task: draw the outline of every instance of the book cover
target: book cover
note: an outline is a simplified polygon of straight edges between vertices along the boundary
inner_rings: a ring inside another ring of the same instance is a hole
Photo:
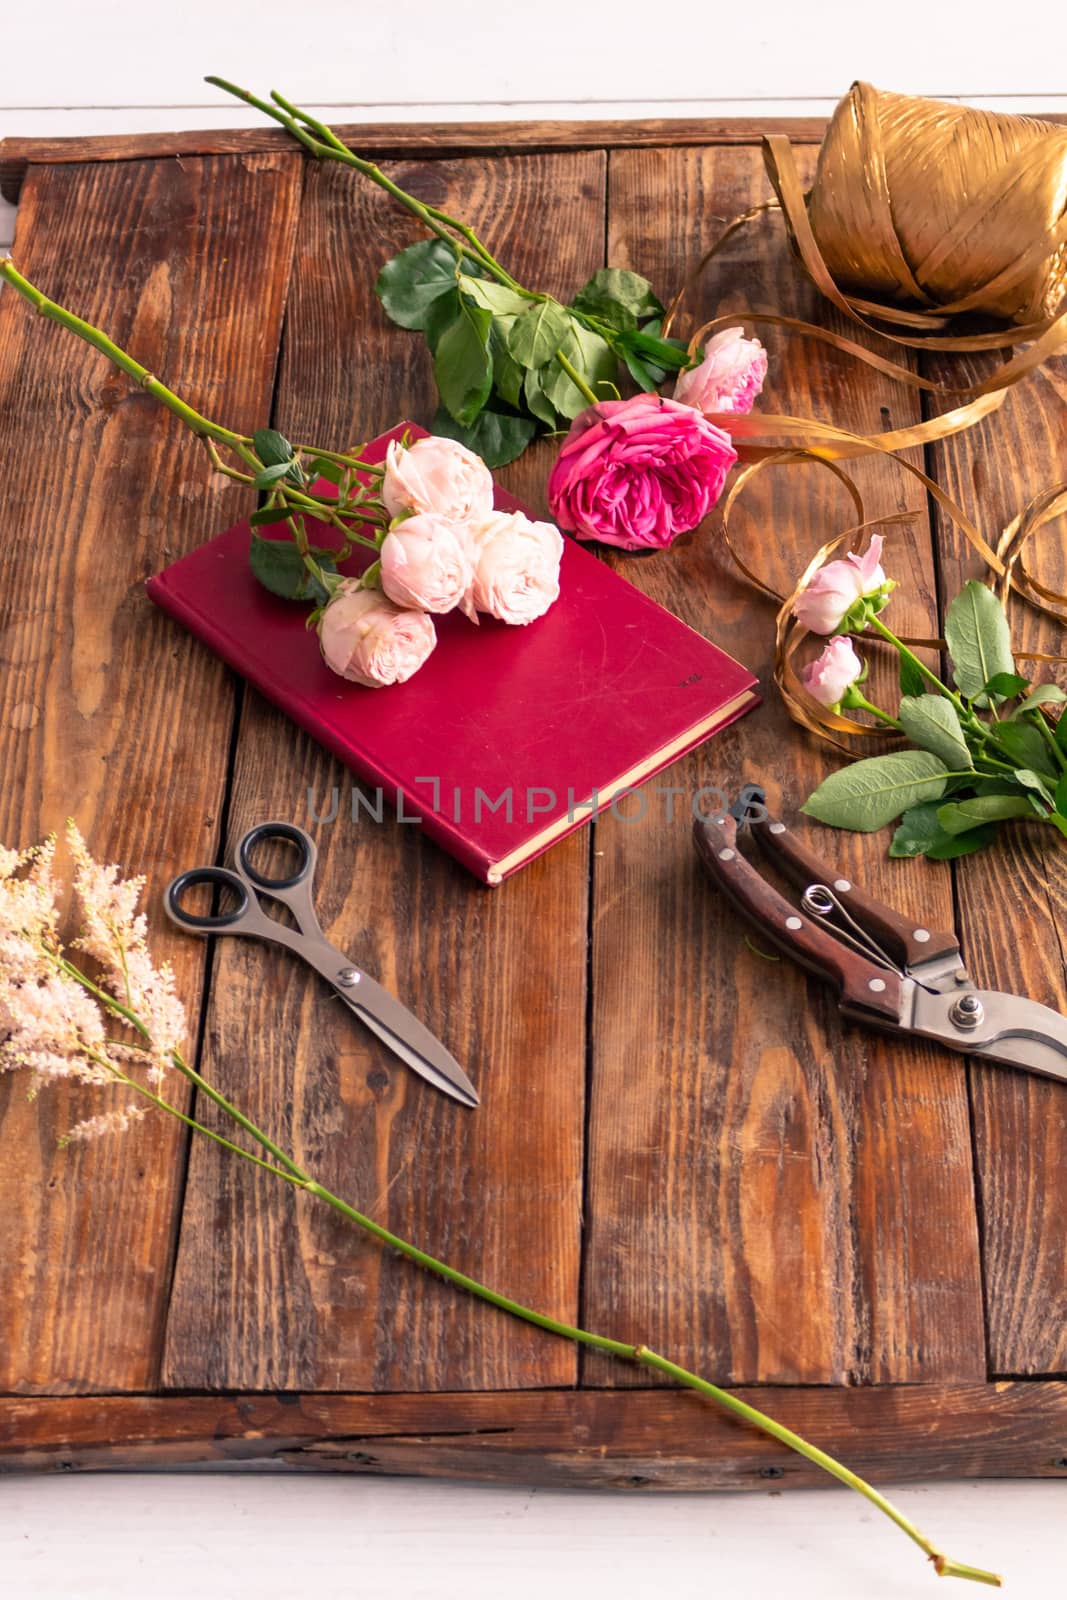
[[[372,787],[376,788],[487,884],[497,884],[529,861],[758,703],[756,680],[738,662],[641,593],[571,538],[565,538],[560,597],[546,615],[525,627],[510,627],[483,616],[477,628],[458,611],[435,619],[439,642],[426,664],[405,684],[372,690],[340,679],[322,661],[316,634],[304,626],[308,607],[271,595],[249,570],[250,524],[244,520],[146,581],[151,598]],[[404,423],[361,451],[368,461],[381,460],[391,439],[425,431]],[[312,543],[331,544],[329,528],[308,523]],[[526,509],[498,488],[495,501],[501,509]],[[356,557],[345,570],[358,571],[364,560]]]

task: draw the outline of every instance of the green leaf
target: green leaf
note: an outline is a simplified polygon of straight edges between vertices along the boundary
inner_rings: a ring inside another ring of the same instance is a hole
[[[281,433],[271,427],[255,430],[252,442],[256,454],[265,467],[287,464],[293,460],[294,454],[291,444]]]
[[[662,377],[656,375],[659,370],[646,365],[641,359],[628,349],[623,349],[621,353],[626,366],[631,376],[641,389],[647,392],[655,392]]]
[[[461,294],[496,315],[522,315],[531,305],[529,298],[491,279],[473,278],[463,275],[459,281]]]
[[[617,343],[621,351],[635,354],[646,363],[651,362],[666,371],[678,371],[688,365],[688,355],[685,346],[679,347],[680,342],[667,341],[637,330],[631,330],[620,334]]]
[[[955,681],[966,698],[975,700],[982,696],[987,684],[1000,673],[1015,673],[1007,621],[1003,607],[991,590],[975,579],[967,583],[948,608],[945,621],[945,635],[952,661]]]
[[[907,696],[901,699],[898,713],[898,717],[911,743],[938,756],[950,770],[969,770],[973,763],[956,710],[949,700],[940,695],[921,694],[913,697]]]
[[[260,509],[251,514],[248,521],[253,528],[264,525],[269,525],[284,522],[291,514],[286,506],[274,506]]]
[[[927,860],[949,860],[973,853],[991,844],[997,836],[998,826],[994,821],[955,835],[943,834],[926,851]]]
[[[608,398],[598,386],[613,383],[617,375],[617,360],[610,346],[598,335],[573,323],[560,346],[563,353],[599,398]],[[589,407],[590,402],[562,367],[557,359],[553,359],[540,372],[541,389],[555,409],[567,418],[574,418]]]
[[[385,263],[374,286],[386,312],[395,323],[409,329],[424,329],[429,308],[437,298],[456,287],[457,273],[457,260],[455,252],[437,237],[421,241],[405,249]]]
[[[452,289],[437,297],[427,309],[423,332],[431,354],[435,355],[442,335],[459,318],[462,308],[461,297],[457,288]]]
[[[1025,690],[1029,684],[1029,680],[1015,672],[999,672],[984,685],[986,696],[991,695],[1003,700],[1014,698]]]
[[[1062,774],[1057,781],[1054,793],[1054,809],[1060,816],[1067,817],[1067,774]]]
[[[327,593],[307,569],[295,544],[288,540],[268,540],[253,531],[250,552],[251,570],[260,583],[273,594],[290,599],[323,602]],[[327,558],[319,558],[319,564],[325,572],[336,573],[335,563]]]
[[[289,460],[263,467],[253,478],[253,488],[264,490],[281,480],[290,476],[293,463]]]
[[[343,480],[345,470],[339,463],[323,457],[316,457],[308,464],[308,475],[312,480],[323,478],[335,486],[339,486]]]
[[[1067,818],[1055,812],[1048,814],[1046,820],[1054,826],[1065,836],[1067,836]]]
[[[493,385],[500,397],[509,405],[519,409],[522,405],[522,393],[524,370],[509,353],[507,346],[508,335],[515,317],[497,315],[493,318],[489,339],[489,348],[493,366]]]
[[[442,407],[435,416],[431,425],[431,433],[455,439],[467,446],[478,454],[489,468],[494,469],[505,465],[519,456],[531,441],[536,430],[536,423],[527,417],[505,415],[484,408],[469,428],[460,427]]]
[[[993,730],[996,743],[1011,760],[1014,765],[1032,770],[1046,777],[1056,777],[1051,755],[1039,729],[1029,722],[1010,720],[996,724]]]
[[[1060,704],[1067,700],[1067,694],[1056,684],[1049,683],[1035,686],[1015,710],[1014,715],[1018,716],[1022,713],[1046,704]]]
[[[938,821],[945,832],[954,835],[966,832],[970,829],[991,822],[1032,815],[1032,808],[1029,799],[1024,795],[987,795],[942,805],[938,811]]]
[[[582,310],[610,322],[613,308],[622,308],[632,320],[631,325],[662,314],[664,309],[648,280],[629,270],[609,267],[600,269],[581,289],[572,302],[575,309]],[[620,325],[611,321],[612,326]]]
[[[891,857],[907,858],[925,855],[928,849],[944,835],[937,818],[937,812],[941,803],[939,799],[921,802],[904,813],[894,834],[888,852]]]
[[[541,385],[541,374],[533,369],[526,371],[523,387],[523,395],[526,405],[530,412],[550,430],[555,430],[559,425],[560,420],[544,394]]]
[[[804,813],[830,825],[865,832],[876,831],[924,800],[938,799],[944,791],[946,768],[938,757],[926,751],[905,751],[859,761],[833,774],[818,787],[801,809]]]
[[[543,367],[558,350],[572,324],[572,320],[567,311],[556,302],[547,299],[532,306],[517,318],[508,336],[508,350],[514,360],[527,369]]]
[[[926,681],[923,674],[915,662],[909,656],[900,655],[900,691],[902,696],[913,697],[924,695],[926,688]]]
[[[492,316],[490,312],[462,299],[460,311],[456,319],[442,334],[438,342],[434,364],[435,381],[443,404],[461,426],[469,427],[485,404],[492,386],[492,364],[488,350],[488,339]]]
[[[1030,792],[1031,798],[1035,803],[1035,808],[1041,815],[1045,815],[1045,808],[1037,801],[1038,796],[1051,806],[1056,804],[1054,792],[1047,779],[1037,772],[1024,768],[1019,768],[1014,775],[1016,782]]]

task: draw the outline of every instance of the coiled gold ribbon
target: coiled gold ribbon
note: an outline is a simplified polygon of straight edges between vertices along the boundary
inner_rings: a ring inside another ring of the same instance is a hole
[[[879,730],[820,708],[803,690],[794,662],[803,633],[791,620],[792,595],[783,597],[753,573],[729,541],[730,512],[757,469],[811,459],[831,468],[852,497],[858,521],[819,550],[796,587],[800,589],[820,564],[871,526],[851,478],[834,463],[879,452],[916,477],[963,532],[987,567],[1002,598],[1013,591],[1062,624],[1067,596],[1040,582],[1023,562],[1023,549],[1038,531],[1067,512],[1067,482],[1048,489],[1029,502],[991,544],[952,496],[896,452],[958,434],[1000,408],[1010,387],[1067,343],[1067,310],[1059,311],[1067,288],[1067,127],[888,93],[857,82],[838,105],[823,141],[811,190],[803,190],[788,139],[771,135],[763,140],[764,161],[775,195],[731,221],[683,284],[663,323],[666,334],[683,295],[736,231],[767,211],[781,210],[795,255],[818,289],[847,319],[899,347],[938,352],[1004,351],[1025,343],[984,380],[971,386],[938,384],[829,330],[783,315],[745,312],[717,318],[699,328],[689,342],[693,352],[717,329],[730,323],[773,324],[822,342],[915,389],[965,402],[919,424],[879,435],[858,435],[812,419],[761,414],[712,416],[732,436],[743,466],[723,506],[723,538],[736,565],[779,607],[775,678],[796,721],[847,750],[836,735],[869,738]],[[942,645],[940,640],[908,640],[910,644]]]

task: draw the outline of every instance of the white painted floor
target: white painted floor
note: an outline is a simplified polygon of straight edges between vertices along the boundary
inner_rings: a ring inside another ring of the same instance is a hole
[[[802,9],[786,0],[730,7],[692,0],[657,8],[631,0],[545,0],[522,6],[503,0],[407,0],[397,8],[362,0],[184,1],[167,8],[137,0],[51,0],[50,6],[5,6],[0,41],[0,135],[48,136],[235,125],[251,120],[200,81],[217,71],[261,92],[275,86],[335,121],[468,120],[493,118],[825,114],[856,76],[896,89],[1018,111],[1066,110],[1067,11],[1060,0],[1031,0],[1009,14],[977,0],[899,0],[891,9],[829,0]],[[0,1594],[7,1600],[270,1600],[312,1595],[400,1600],[532,1600],[663,1594],[675,1600],[908,1600],[942,1591],[918,1552],[861,1501],[839,1489],[782,1495],[615,1497],[404,1480],[166,1475],[0,1479]],[[900,1504],[952,1555],[1004,1571],[1013,1598],[1049,1600],[1063,1594],[1067,1567],[1067,1488],[1053,1483],[990,1483],[900,1488]],[[15,210],[0,201],[0,248],[12,243]]]
[[[946,1593],[919,1550],[848,1492],[807,1490],[789,1494],[624,1496],[356,1477],[151,1476],[0,1479],[0,1590],[7,1600],[192,1600],[290,1600],[318,1595],[335,1600],[581,1600],[664,1595],[676,1600],[917,1600],[945,1593],[945,1600],[989,1592],[951,1582]],[[1014,1483],[900,1488],[899,1503],[954,1556],[1004,1571],[1013,1600],[1056,1600],[1063,1592],[1066,1500],[1063,1485]]]

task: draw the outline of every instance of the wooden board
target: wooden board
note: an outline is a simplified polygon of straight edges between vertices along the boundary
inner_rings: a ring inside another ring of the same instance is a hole
[[[23,845],[75,813],[97,852],[161,882],[270,814],[308,823],[338,787],[340,819],[318,824],[321,905],[329,934],[400,992],[475,1070],[484,1102],[473,1117],[425,1090],[325,1003],[318,984],[283,954],[223,941],[213,958],[151,917],[203,1029],[201,1066],[333,1186],[395,1231],[544,1312],[654,1347],[723,1383],[756,1385],[755,1401],[874,1477],[1067,1474],[1064,1326],[1067,1095],[1060,1087],[841,1026],[827,993],[752,949],[697,871],[687,836],[693,794],[761,778],[788,813],[833,763],[789,722],[777,699],[660,779],[641,818],[610,813],[492,893],[403,825],[350,822],[349,775],[147,604],[140,579],[239,515],[240,494],[210,473],[178,422],[8,292],[0,297],[0,429],[4,442],[0,838]],[[54,1137],[76,1115],[71,1095],[26,1103],[13,1080],[0,1080],[0,1140],[23,1157],[0,1170],[0,1466],[77,1467],[257,1461],[294,1469],[418,1472],[638,1487],[738,1487],[815,1481],[805,1464],[695,1399],[503,1317],[369,1245],[336,1219],[159,1123],[123,1140],[59,1154]],[[380,193],[339,170],[311,167],[272,130],[0,146],[5,192],[21,191],[15,258],[43,288],[104,325],[195,404],[241,429],[263,423],[338,448],[435,404],[422,341],[387,324],[371,291],[380,261],[419,235]],[[360,130],[407,187],[475,223],[520,279],[570,293],[604,261],[636,267],[669,293],[724,218],[766,196],[755,127],[677,124]],[[886,861],[883,841],[812,831],[814,843],[853,877],[935,925],[954,920],[981,981],[1067,1005],[1060,923],[1066,888],[1059,847],[1020,846],[953,868]],[[930,454],[929,466],[994,529],[1049,477],[1063,425],[1063,370],[1052,366],[983,429]],[[613,561],[623,575],[767,675],[773,617],[722,559],[713,523],[663,557]],[[817,346],[768,333],[773,368],[765,405],[867,432],[917,420],[914,395]],[[856,469],[871,514],[914,512],[891,546],[901,627],[930,634],[967,561],[906,475],[886,462]],[[827,475],[805,469],[774,474],[754,491],[737,526],[760,570],[784,586],[850,509]],[[687,302],[689,324],[741,304],[829,321],[769,218],[742,234]],[[503,475],[509,487],[540,509],[552,451],[545,442]],[[1056,649],[1052,625],[1025,620],[1027,648]],[[810,166],[817,126],[789,127]],[[1042,570],[1067,563],[1050,532]]]

